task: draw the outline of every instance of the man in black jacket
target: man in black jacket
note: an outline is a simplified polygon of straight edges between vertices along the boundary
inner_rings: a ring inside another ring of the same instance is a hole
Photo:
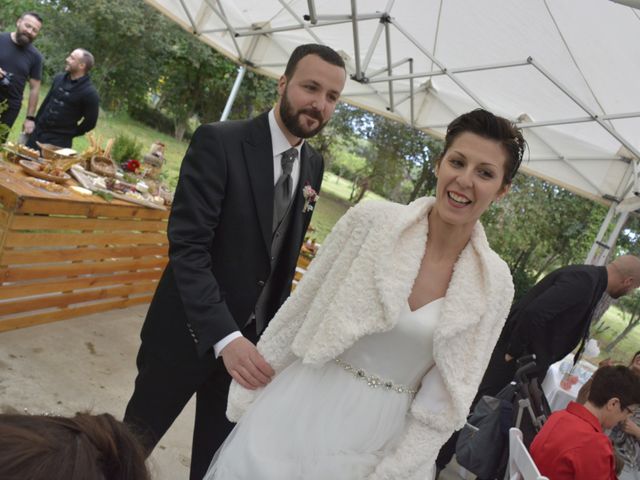
[[[191,397],[196,392],[196,414],[191,463],[190,480],[202,479],[215,452],[234,426],[225,417],[229,387],[232,378],[247,388],[255,389],[268,383],[274,372],[253,344],[290,293],[298,255],[312,212],[310,191],[319,191],[323,174],[323,159],[304,139],[314,137],[331,118],[346,80],[346,72],[342,58],[329,47],[309,43],[295,49],[278,84],[279,99],[275,107],[253,119],[215,123],[199,127],[194,134],[182,164],[168,227],[169,262],[160,280],[141,332],[142,343],[137,358],[138,373],[133,394],[126,409],[124,420],[138,432],[149,454]]]
[[[550,365],[562,359],[579,345],[577,355],[581,354],[588,336],[594,310],[605,292],[613,298],[619,298],[640,287],[640,258],[625,254],[606,266],[572,265],[555,270],[540,281],[519,301],[513,306],[504,326],[472,405],[485,395],[494,396],[513,380],[517,366],[515,359],[530,354],[536,354],[538,380],[541,384]],[[439,470],[443,469],[449,462],[454,454],[457,435],[454,435],[441,450],[436,463]]]
[[[36,116],[36,126],[27,143],[29,147],[36,148],[36,141],[61,147],[71,147],[74,137],[83,135],[93,129],[97,123],[99,108],[99,96],[88,75],[94,64],[94,57],[90,52],[84,49],[78,48],[71,52],[65,61],[65,73],[61,73],[55,76],[51,87]]]

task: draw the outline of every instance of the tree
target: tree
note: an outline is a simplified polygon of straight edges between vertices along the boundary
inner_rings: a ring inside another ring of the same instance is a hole
[[[604,350],[607,352],[611,352],[640,322],[640,293],[636,292],[635,294],[623,297],[618,300],[618,306],[624,311],[623,316],[627,322],[625,328],[606,346]]]
[[[559,187],[533,177],[521,174],[515,177],[509,194],[485,213],[483,220],[488,237],[493,247],[509,265],[516,285],[516,300],[530,288],[541,276],[558,267],[573,263],[582,263],[597,232],[598,225],[606,212],[605,208]]]
[[[371,155],[367,156],[368,164],[364,177],[367,181],[362,184],[357,197],[362,198],[367,188],[371,188],[375,192],[395,201],[404,202],[415,199],[419,194],[430,193],[435,183],[435,178],[432,174],[434,165],[434,160],[441,150],[441,142],[412,127],[378,115],[368,114],[354,122],[357,132],[369,140],[372,146]]]
[[[48,74],[60,71],[64,68],[64,58],[75,48],[82,47],[92,52],[96,59],[96,65],[92,72],[92,79],[100,94],[102,108],[114,110],[126,107],[128,103],[145,101],[151,86],[157,83],[167,47],[173,40],[178,30],[177,26],[140,0],[58,0],[41,2],[41,10],[46,11],[45,22],[37,44],[45,56],[45,64]]]
[[[164,109],[173,120],[176,139],[182,139],[191,118],[196,114],[205,121],[219,120],[233,81],[234,66],[207,45],[185,32],[176,32],[173,44],[164,52],[164,61],[160,70],[160,78],[155,89],[160,98],[157,108]]]
[[[340,102],[337,106],[331,119],[321,132],[309,140],[310,144],[323,156],[325,163],[325,170],[329,170],[336,153],[336,149],[344,150],[357,154],[358,143],[362,138],[359,132],[358,124],[366,117],[372,114],[359,108]]]

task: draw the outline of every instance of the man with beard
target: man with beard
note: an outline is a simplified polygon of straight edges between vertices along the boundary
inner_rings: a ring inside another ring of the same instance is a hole
[[[581,354],[589,335],[590,324],[596,307],[605,293],[614,298],[618,298],[632,292],[640,286],[640,258],[632,255],[624,255],[605,266],[581,265],[571,265],[555,270],[545,277],[512,307],[492,355],[472,405],[476,404],[483,395],[494,396],[512,381],[518,367],[515,360],[525,355],[536,354],[537,369],[534,373],[541,384],[550,365],[562,359],[579,346],[576,356]],[[444,469],[454,455],[457,436],[457,431],[442,448],[436,461],[438,470]]]
[[[193,440],[190,479],[195,480],[203,477],[215,452],[234,426],[224,417],[231,378],[248,388],[257,388],[269,382],[274,372],[255,347],[255,343],[271,318],[289,295],[300,247],[310,220],[315,193],[320,189],[323,173],[323,159],[304,141],[319,132],[332,116],[346,80],[345,64],[332,48],[310,43],[295,49],[278,84],[279,99],[274,109],[251,120],[231,121],[201,126],[194,134],[182,165],[168,227],[169,261],[156,290],[141,332],[142,343],[137,358],[138,373],[133,394],[126,409],[125,421],[133,427],[150,453],[192,395],[196,392],[196,416]]]
[[[89,77],[88,73],[94,65],[94,57],[90,52],[84,49],[78,48],[71,52],[65,61],[65,72],[55,76],[51,87],[36,116],[36,127],[27,144],[30,148],[36,148],[36,142],[51,144],[62,147],[71,147],[74,137],[82,135],[94,128],[97,122],[99,107],[99,96]]]
[[[32,133],[35,126],[35,115],[38,99],[41,80],[42,66],[42,57],[39,51],[32,45],[42,26],[42,19],[36,12],[26,12],[17,20],[15,32],[0,33],[0,103],[6,100],[6,108],[0,115],[0,122],[8,127],[4,135],[0,132],[0,143],[4,142],[20,111],[25,86],[28,79],[30,89],[26,119],[23,126],[23,131],[28,134]]]

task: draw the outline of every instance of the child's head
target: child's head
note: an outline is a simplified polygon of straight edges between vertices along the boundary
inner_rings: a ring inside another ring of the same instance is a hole
[[[85,413],[79,413],[71,418],[53,416],[0,414],[0,477],[4,480],[84,480],[88,479],[105,480],[149,480],[149,475],[145,465],[145,457],[141,447],[125,425],[109,414],[93,415]]]

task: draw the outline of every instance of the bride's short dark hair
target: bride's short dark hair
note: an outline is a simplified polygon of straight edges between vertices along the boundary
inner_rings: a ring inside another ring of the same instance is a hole
[[[483,109],[477,109],[461,115],[448,124],[443,151],[437,161],[438,165],[452,144],[459,135],[465,132],[473,133],[479,136],[499,142],[507,154],[507,159],[503,181],[505,185],[511,183],[521,164],[526,145],[522,132],[513,122]]]

